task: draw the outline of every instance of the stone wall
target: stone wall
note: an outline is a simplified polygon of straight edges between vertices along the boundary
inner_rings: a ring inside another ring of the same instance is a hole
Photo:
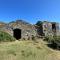
[[[45,37],[47,35],[52,35],[56,34],[57,36],[60,35],[59,32],[59,23],[53,22],[49,22],[45,21],[44,23],[43,21],[43,33],[45,33]],[[53,28],[53,23],[55,26]]]
[[[17,29],[21,29],[21,38],[27,38],[33,36],[31,35],[36,36],[36,31],[34,25],[32,25],[26,22],[21,20],[18,20],[14,22],[11,22],[0,28],[2,30],[8,33],[13,36],[13,32],[15,31],[12,30]]]
[[[38,36],[39,35],[40,36],[44,34],[45,36],[49,35],[53,35],[55,33],[57,35],[60,35],[60,31],[59,24],[55,22],[50,22],[44,21],[42,25],[42,27],[41,27],[34,25],[28,23],[22,20],[16,20],[18,21],[14,21],[7,24],[5,23],[0,23],[0,30],[4,31],[8,33],[12,36],[14,35],[14,29],[20,29],[21,31],[21,38],[29,39],[28,38],[30,37],[31,39],[32,35],[34,36]],[[55,28],[52,29],[52,24],[55,24]],[[56,28],[55,32],[53,30],[54,29]]]

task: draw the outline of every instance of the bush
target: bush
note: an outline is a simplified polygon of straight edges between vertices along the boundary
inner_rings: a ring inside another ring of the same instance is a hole
[[[11,41],[15,41],[15,37],[14,39],[12,36],[5,32],[1,31],[0,32],[0,42],[6,42]]]
[[[50,36],[52,35],[48,36],[44,36],[46,37],[43,39],[49,43],[51,43],[56,40],[56,36]]]
[[[55,41],[60,41],[60,36],[54,36]]]
[[[48,36],[45,36],[44,39],[44,41],[48,41],[49,40]]]
[[[31,37],[34,42],[36,40],[33,34],[32,37]]]
[[[57,48],[57,46],[60,50],[60,36],[46,36],[44,40],[48,42],[48,46],[50,43],[51,47],[58,49]]]

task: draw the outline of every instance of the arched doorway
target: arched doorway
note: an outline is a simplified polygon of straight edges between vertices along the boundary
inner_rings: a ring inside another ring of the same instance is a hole
[[[13,35],[17,40],[20,39],[21,39],[21,29],[17,29],[17,28],[13,30]]]

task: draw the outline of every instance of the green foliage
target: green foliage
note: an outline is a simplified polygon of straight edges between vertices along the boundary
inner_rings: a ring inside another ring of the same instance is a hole
[[[57,36],[53,36],[49,35],[51,36],[45,36],[44,40],[48,42],[49,43],[53,43],[51,42],[55,41]]]
[[[0,42],[6,42],[11,41],[15,41],[15,40],[12,36],[5,32],[1,31],[0,32]]]
[[[60,36],[46,36],[44,40],[47,41],[49,44],[51,43],[52,45],[51,47],[58,49],[59,48],[60,49],[59,45],[60,46]],[[58,48],[57,48],[58,47]]]
[[[37,26],[41,26],[42,25],[42,21],[38,21],[36,24]]]
[[[54,36],[54,42],[58,43],[57,44],[57,46],[60,42],[60,36]]]
[[[54,36],[54,38],[56,41],[60,41],[60,36]]]
[[[32,37],[31,37],[33,41],[36,41],[35,36],[33,34]]]
[[[44,39],[44,41],[48,41],[49,40],[48,36],[45,36]]]

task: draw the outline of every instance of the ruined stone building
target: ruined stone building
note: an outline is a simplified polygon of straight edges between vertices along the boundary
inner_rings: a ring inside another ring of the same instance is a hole
[[[36,31],[34,25],[32,25],[22,20],[16,20],[18,21],[14,21],[7,24],[3,23],[0,23],[0,30],[4,31],[8,33],[12,36],[16,38],[16,39],[27,38],[33,36],[31,35],[36,36]]]
[[[40,26],[33,25],[26,22],[22,20],[16,20],[18,21],[14,21],[6,24],[7,23],[4,23],[0,22],[0,30],[1,30],[8,33],[12,36],[16,38],[16,39],[27,38],[32,36],[32,35],[36,37],[37,36],[39,35],[40,36],[53,35],[53,34],[60,35],[59,31],[60,29],[59,28],[59,24],[55,22],[50,22],[44,21],[42,25]]]
[[[52,35],[58,35],[56,36],[60,35],[60,31],[59,33],[60,29],[59,28],[59,23],[53,22],[42,21],[44,22],[42,23],[41,27],[37,26],[37,33],[40,35],[45,35],[43,36]]]

